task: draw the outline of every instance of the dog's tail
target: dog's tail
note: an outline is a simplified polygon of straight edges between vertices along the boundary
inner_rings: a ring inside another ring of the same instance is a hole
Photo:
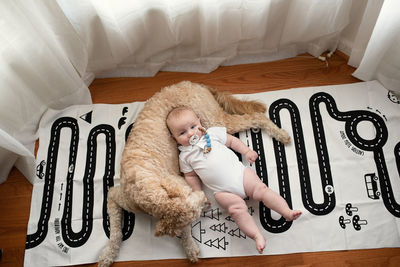
[[[110,188],[107,198],[107,208],[110,220],[110,236],[109,241],[107,245],[103,250],[101,256],[100,254],[99,260],[98,267],[106,267],[110,266],[113,262],[119,251],[122,240],[121,219],[122,221],[122,209],[118,203],[120,187],[118,186],[116,187]]]
[[[242,100],[235,97],[230,93],[225,92],[221,92],[215,89],[206,86],[211,93],[222,108],[229,114],[238,114],[238,115],[258,113],[265,113],[267,109],[265,104],[254,100],[250,101],[246,100]]]

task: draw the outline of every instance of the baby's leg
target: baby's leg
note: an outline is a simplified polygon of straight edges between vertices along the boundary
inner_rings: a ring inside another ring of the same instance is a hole
[[[248,212],[248,208],[244,200],[240,197],[232,193],[226,192],[220,192],[215,194],[215,198],[219,205],[223,208],[227,210],[238,226],[246,235],[253,239],[256,243],[256,247],[260,254],[263,252],[266,243],[265,239],[262,235],[250,214]]]
[[[291,221],[297,219],[301,215],[301,211],[295,210],[290,209],[286,201],[277,193],[268,188],[259,178],[255,172],[249,168],[246,168],[244,174],[244,185],[245,191],[247,195],[257,201],[261,201],[269,208],[275,211],[284,217],[287,221]]]

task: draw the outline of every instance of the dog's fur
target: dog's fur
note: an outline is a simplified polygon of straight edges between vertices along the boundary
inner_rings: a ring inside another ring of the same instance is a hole
[[[204,193],[200,191],[193,192],[179,172],[177,145],[166,125],[166,117],[173,108],[180,106],[187,106],[196,112],[205,128],[213,126],[225,126],[228,133],[234,133],[251,128],[262,128],[271,136],[284,143],[289,143],[290,138],[286,132],[278,127],[264,115],[266,109],[265,105],[256,101],[246,101],[237,99],[229,94],[219,92],[206,86],[185,81],[162,89],[147,101],[136,120],[125,146],[121,162],[121,176],[120,185],[110,189],[108,195],[108,212],[110,219],[110,241],[100,257],[99,266],[109,266],[117,255],[122,240],[121,225],[122,209],[132,212],[145,212],[159,219],[155,232],[155,236],[166,235],[175,236],[181,234],[182,243],[187,257],[195,263],[199,254],[199,248],[192,238],[190,224],[199,218],[202,208],[206,201]]]

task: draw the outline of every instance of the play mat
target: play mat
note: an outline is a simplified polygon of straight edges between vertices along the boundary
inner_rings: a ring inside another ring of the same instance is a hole
[[[255,219],[267,239],[266,255],[303,252],[393,247],[400,247],[400,101],[377,82],[372,82],[285,90],[237,96],[263,101],[268,107],[268,116],[292,136],[291,145],[283,146],[258,129],[251,129],[236,134],[243,142],[254,149],[261,156],[252,166],[264,183],[281,194],[293,208],[302,210],[303,214],[297,221],[287,222],[264,206],[247,199],[248,211]],[[47,110],[40,123],[36,176],[33,192],[26,244],[25,266],[48,266],[82,264],[96,262],[109,237],[109,224],[106,211],[106,195],[109,188],[119,182],[119,164],[125,141],[137,115],[143,106],[143,102],[113,105],[101,104],[74,106],[61,111]],[[258,254],[252,240],[244,235],[225,211],[214,202],[211,193],[206,191],[212,203],[211,209],[203,213],[200,219],[192,223],[192,236],[199,243],[202,257],[226,257]],[[178,238],[165,237],[157,238],[153,235],[155,220],[148,215],[125,213],[123,229],[124,239],[117,261],[180,258],[185,257]],[[250,165],[243,159],[245,165]]]

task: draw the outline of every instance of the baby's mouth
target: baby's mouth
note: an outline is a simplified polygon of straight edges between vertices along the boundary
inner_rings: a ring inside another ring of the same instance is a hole
[[[198,140],[199,142],[200,137],[196,134],[194,134],[189,140],[190,145],[194,145],[197,144]]]

